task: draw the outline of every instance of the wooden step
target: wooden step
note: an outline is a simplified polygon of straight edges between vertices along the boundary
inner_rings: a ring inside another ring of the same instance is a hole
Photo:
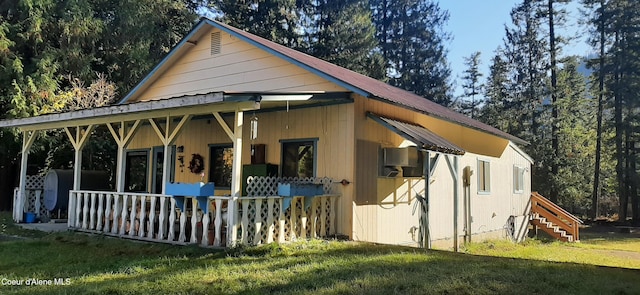
[[[536,217],[531,219],[531,223],[536,226],[537,226],[542,230],[551,236],[559,240],[567,242],[573,242],[573,236],[551,222],[547,221],[542,217]]]

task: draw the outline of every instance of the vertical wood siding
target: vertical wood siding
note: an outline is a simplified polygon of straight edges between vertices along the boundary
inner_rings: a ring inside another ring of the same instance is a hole
[[[356,140],[364,140],[377,143],[382,147],[398,147],[407,145],[406,140],[379,124],[366,118],[367,112],[418,124],[427,128],[466,150],[466,154],[460,158],[459,165],[460,182],[459,187],[458,229],[460,243],[464,234],[464,189],[462,183],[462,172],[464,167],[469,166],[474,172],[471,178],[470,194],[472,221],[471,225],[472,239],[477,240],[487,237],[505,237],[504,228],[510,215],[521,216],[526,214],[530,191],[530,172],[525,172],[525,190],[521,193],[513,193],[513,165],[530,169],[530,163],[511,146],[509,141],[493,136],[395,106],[362,97],[357,97],[354,104],[355,116]],[[413,214],[414,199],[411,204],[401,203],[394,206],[382,203],[390,190],[396,195],[409,194],[406,184],[409,179],[401,177],[391,181],[384,178],[378,178],[379,204],[354,204],[354,216],[353,235],[355,239],[384,243],[416,245],[417,237],[413,233],[419,225],[418,212]],[[435,247],[451,248],[453,236],[453,180],[445,160],[441,158],[431,182],[430,214],[431,236]],[[479,194],[477,188],[477,158],[491,161],[491,192],[487,194]],[[424,180],[418,183],[424,193]]]
[[[336,181],[346,179],[353,182],[354,176],[355,155],[354,126],[352,114],[354,109],[352,104],[338,105],[286,111],[259,113],[255,114],[258,118],[258,138],[252,141],[249,136],[250,121],[254,114],[249,112],[245,112],[244,123],[242,158],[243,164],[250,164],[250,144],[266,144],[266,162],[281,165],[281,145],[280,140],[317,138],[317,177],[329,177]],[[202,155],[205,161],[205,170],[208,174],[209,156],[209,144],[232,143],[215,119],[195,119],[188,124],[174,143],[178,146],[184,146],[184,153],[177,155],[184,155],[185,159],[184,171],[180,171],[179,163],[176,163],[176,182],[195,182],[200,181],[200,176],[189,172],[187,167],[192,154],[196,153]],[[347,185],[335,184],[334,188],[343,195],[338,199],[338,233],[348,235],[351,230],[351,208],[353,184]],[[133,139],[128,149],[150,148],[155,145],[162,145],[150,125],[143,125]],[[228,124],[232,123],[233,115],[224,117]],[[216,191],[216,195],[228,194],[228,190]]]

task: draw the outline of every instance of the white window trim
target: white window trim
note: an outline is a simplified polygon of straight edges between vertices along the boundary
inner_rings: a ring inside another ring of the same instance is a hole
[[[525,167],[518,165],[513,165],[513,193],[516,194],[523,194],[525,185],[524,179],[524,175],[526,171]],[[518,191],[517,186],[517,185],[521,180],[521,187]]]
[[[491,160],[487,158],[482,158],[478,157],[476,161],[476,165],[477,175],[476,179],[477,181],[477,194],[480,195],[487,195],[491,194],[492,183],[491,182],[492,177],[491,176]],[[480,161],[488,163],[489,167],[488,184],[488,190],[481,190],[480,185],[480,175],[481,177],[480,168]]]

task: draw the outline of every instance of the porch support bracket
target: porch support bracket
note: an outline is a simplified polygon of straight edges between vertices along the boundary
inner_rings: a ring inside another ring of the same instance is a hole
[[[225,132],[229,138],[233,141],[235,137],[234,133],[232,130],[223,119],[219,113],[217,112],[213,112],[213,115]]]
[[[81,178],[82,156],[82,151],[88,140],[95,126],[96,125],[89,125],[85,127],[81,126],[76,126],[74,134],[71,132],[70,127],[65,127],[64,129],[69,138],[70,141],[75,150],[74,169],[74,181],[73,190],[80,190]]]
[[[116,192],[124,192],[124,168],[125,162],[124,155],[124,151],[137,131],[140,124],[141,120],[135,120],[131,128],[127,129],[127,122],[123,121],[119,122],[120,127],[116,130],[112,123],[106,123],[107,126],[118,146],[117,157],[117,167]]]
[[[167,116],[165,119],[165,125],[163,129],[154,119],[147,119],[163,144],[164,146],[163,173],[162,194],[166,194],[166,185],[169,181],[170,172],[169,172],[171,156],[171,150],[169,146],[174,143],[180,133],[191,119],[193,115],[189,114],[181,117],[181,118],[177,125],[172,129],[171,124],[171,117]]]

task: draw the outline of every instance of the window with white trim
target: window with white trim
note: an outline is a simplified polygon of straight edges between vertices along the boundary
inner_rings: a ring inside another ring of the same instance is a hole
[[[478,175],[478,192],[481,193],[489,193],[490,191],[490,162],[485,160],[478,160],[478,169],[477,167]]]
[[[514,164],[513,171],[513,181],[514,193],[523,193],[524,191],[524,174],[525,170],[523,167],[515,166]]]

